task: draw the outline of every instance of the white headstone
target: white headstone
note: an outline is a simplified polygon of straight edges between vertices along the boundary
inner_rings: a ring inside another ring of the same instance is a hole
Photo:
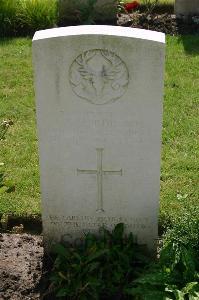
[[[164,61],[165,36],[161,33],[137,29],[107,26],[81,26],[77,27],[60,28],[36,32],[33,41],[33,50],[35,74],[35,84],[37,104],[37,116],[40,151],[43,229],[46,242],[80,238],[86,231],[97,232],[99,227],[104,225],[111,230],[115,224],[122,222],[126,225],[127,231],[132,232],[137,236],[139,243],[147,243],[150,249],[155,248],[155,243],[158,236],[158,216],[161,136],[163,76]]]

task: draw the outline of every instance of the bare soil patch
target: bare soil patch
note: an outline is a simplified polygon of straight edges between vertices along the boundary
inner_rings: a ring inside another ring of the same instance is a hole
[[[36,300],[40,299],[42,286],[42,275],[44,271],[44,252],[42,244],[42,236],[37,235],[23,234],[10,234],[4,233],[0,235],[0,300]]]

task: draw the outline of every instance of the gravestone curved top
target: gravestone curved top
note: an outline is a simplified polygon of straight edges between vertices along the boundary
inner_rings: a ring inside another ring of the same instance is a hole
[[[149,30],[133,28],[117,26],[103,25],[83,25],[79,26],[72,26],[56,28],[37,31],[33,37],[33,41],[52,38],[68,36],[85,35],[97,35],[101,36],[101,35],[121,37],[126,37],[135,38],[153,41],[163,43],[165,43],[165,34],[163,33]]]
[[[119,222],[125,223],[127,232],[133,232],[137,237],[139,243],[147,243],[148,247],[154,250],[158,233],[158,215],[160,164],[163,80],[165,35],[161,33],[146,30],[109,26],[86,26],[80,26],[52,29],[36,32],[33,41],[33,58],[35,74],[35,85],[40,159],[42,202],[42,212],[44,239],[49,245],[51,241],[59,241],[70,236],[74,239],[81,238],[85,231],[97,232],[101,225],[111,229]]]

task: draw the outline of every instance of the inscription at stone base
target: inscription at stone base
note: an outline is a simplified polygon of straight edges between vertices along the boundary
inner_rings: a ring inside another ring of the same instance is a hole
[[[150,219],[146,217],[144,218],[123,217],[103,216],[93,217],[95,216],[64,216],[50,215],[47,221],[51,226],[55,227],[55,232],[57,228],[66,228],[62,232],[60,237],[60,241],[65,242],[73,240],[73,235],[68,232],[82,231],[82,234],[78,235],[78,239],[83,239],[83,235],[89,232],[98,233],[99,228],[106,228],[112,231],[116,224],[120,223],[124,223],[125,229],[129,232],[133,232],[136,241],[140,233],[142,236],[146,229],[150,231],[150,228],[153,228],[153,224],[152,224]]]

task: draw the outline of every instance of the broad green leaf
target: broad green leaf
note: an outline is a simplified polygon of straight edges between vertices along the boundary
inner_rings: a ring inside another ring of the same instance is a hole
[[[88,258],[85,263],[89,263],[98,258],[103,256],[105,256],[103,255],[108,253],[108,249],[103,249],[105,250],[100,250],[95,253],[89,257]]]
[[[124,291],[126,295],[137,296],[141,295],[141,299],[146,300],[165,300],[168,295],[169,294],[165,291],[154,290],[149,287],[151,286],[143,286],[145,287],[140,286],[139,287],[133,288],[126,288]]]
[[[57,273],[53,273],[50,277],[50,280],[54,282],[56,282],[60,280],[60,278]]]
[[[80,263],[82,259],[80,255],[76,252],[75,253],[74,251],[73,256],[79,260]]]
[[[133,288],[125,288],[124,292],[126,293],[124,294],[135,296],[136,295],[140,295],[143,291],[142,287],[140,286]]]
[[[99,268],[100,263],[98,262],[93,262],[95,263],[91,263],[89,266],[88,264],[89,270],[90,273],[97,269],[98,268]]]
[[[184,300],[184,298],[185,294],[181,291],[176,289],[176,290],[173,291],[174,295],[175,295],[175,299],[178,300]]]
[[[189,282],[183,289],[184,292],[187,293],[191,292],[192,291],[199,291],[199,283],[197,282]]]
[[[199,298],[199,283],[197,282],[191,282],[189,283],[184,287],[182,291],[187,295],[189,300],[198,300]]]
[[[166,296],[166,293],[165,292],[161,292],[157,291],[153,290],[155,291],[150,291],[142,296],[143,298],[143,300],[165,300]]]
[[[103,241],[105,244],[109,243],[109,240],[110,242],[112,235],[111,237],[111,233],[106,229],[107,228],[101,227],[99,231],[99,232],[102,237]]]
[[[181,251],[181,253],[182,261],[186,270],[184,273],[184,276],[187,278],[192,279],[194,277],[195,269],[195,258],[193,252],[189,249],[185,248],[187,247],[182,246]]]
[[[57,245],[53,245],[52,250],[52,252],[64,257],[68,259],[69,257],[69,253],[65,247],[61,244],[55,244]]]
[[[165,247],[163,248],[160,254],[160,264],[164,266],[168,266],[172,269],[179,263],[180,259],[180,254],[178,250],[178,245],[177,245],[174,243],[170,243]]]
[[[59,290],[56,295],[58,297],[66,297],[64,296],[68,295],[68,289],[67,288],[63,288]]]
[[[77,298],[80,300],[88,300],[87,296],[85,295],[81,295],[81,296]]]
[[[62,279],[67,280],[66,276],[61,272],[58,272],[58,274]]]
[[[147,274],[135,280],[135,283],[145,284],[156,285],[154,286],[160,285],[164,286],[169,278],[167,273],[166,273],[161,270],[157,270],[156,272]]]
[[[87,251],[87,255],[89,256],[95,253],[96,253],[96,252],[98,249],[96,243],[94,245],[93,243],[88,247]]]
[[[194,293],[194,295],[189,295],[188,298],[190,300],[198,300],[199,298],[199,293]]]
[[[113,231],[113,238],[116,239],[121,240],[123,238],[124,230],[124,224],[122,223],[120,223],[116,225]]]

